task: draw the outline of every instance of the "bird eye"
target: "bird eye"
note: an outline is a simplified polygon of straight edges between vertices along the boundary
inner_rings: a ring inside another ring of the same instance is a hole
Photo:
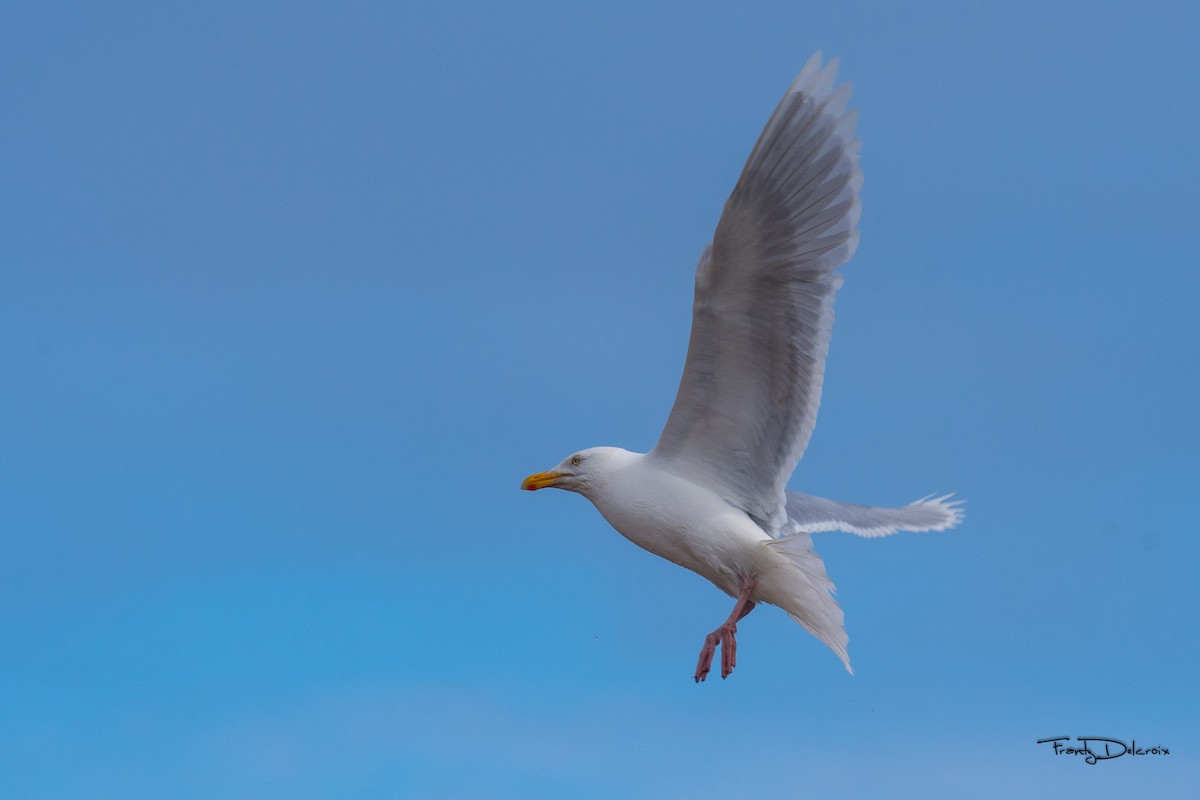
[[[571,460],[571,464],[574,465],[578,465],[582,462],[580,461],[582,460],[580,456],[573,456]]]

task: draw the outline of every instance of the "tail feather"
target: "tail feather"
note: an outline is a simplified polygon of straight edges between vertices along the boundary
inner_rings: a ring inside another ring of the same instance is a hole
[[[760,576],[759,596],[766,602],[783,608],[792,618],[829,647],[841,660],[847,671],[853,674],[847,649],[848,638],[844,626],[844,613],[834,598],[835,586],[826,573],[823,561],[812,548],[811,537],[806,533],[797,533],[780,539],[763,542],[766,546],[785,557],[791,569],[784,567],[769,571]]]
[[[826,572],[822,559],[813,549],[810,533],[839,530],[866,537],[879,537],[902,531],[939,531],[954,527],[964,519],[963,501],[951,501],[952,495],[924,498],[899,508],[882,508],[843,503],[800,493],[786,492],[788,525],[772,540],[763,544],[785,558],[787,565],[760,574],[759,598],[763,601],[783,608],[792,618],[829,647],[838,656],[849,673],[853,674],[847,649],[848,637],[845,630],[843,611],[834,599],[835,587]]]

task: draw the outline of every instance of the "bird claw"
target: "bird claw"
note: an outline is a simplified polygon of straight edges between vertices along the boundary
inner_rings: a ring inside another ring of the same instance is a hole
[[[722,679],[726,679],[732,673],[736,663],[736,650],[737,648],[735,634],[736,628],[731,626],[728,630],[724,631],[722,638]]]
[[[732,673],[736,663],[736,625],[727,623],[706,636],[705,642],[700,653],[694,678],[697,683],[705,681],[718,645],[720,645],[722,653],[721,662],[721,676],[723,680]]]
[[[737,645],[735,636],[737,630],[736,623],[746,616],[756,605],[750,598],[756,586],[756,580],[752,577],[744,582],[737,602],[728,619],[718,629],[707,635],[700,654],[694,678],[697,683],[704,681],[709,671],[718,643],[722,650],[722,664],[721,675],[723,680],[732,673],[736,665],[736,657]]]

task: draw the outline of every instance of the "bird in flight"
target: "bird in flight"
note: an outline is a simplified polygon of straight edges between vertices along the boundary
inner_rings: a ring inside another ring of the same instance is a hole
[[[837,59],[824,66],[819,52],[806,63],[771,116],[750,155],[696,269],[691,337],[678,394],[660,439],[652,451],[642,454],[608,446],[576,451],[552,469],[525,477],[522,489],[559,488],[585,495],[616,530],[640,547],[703,576],[736,600],[729,617],[705,639],[694,674],[696,682],[705,681],[719,645],[722,678],[730,676],[736,664],[736,624],[760,603],[778,606],[835,652],[851,674],[843,614],[810,533],[837,530],[872,538],[903,531],[940,531],[963,520],[962,501],[929,497],[895,509],[844,503],[786,490],[786,485],[806,447],[815,425],[833,319],[833,301],[843,279],[834,272],[852,256],[857,244],[862,179],[849,84],[835,85]]]

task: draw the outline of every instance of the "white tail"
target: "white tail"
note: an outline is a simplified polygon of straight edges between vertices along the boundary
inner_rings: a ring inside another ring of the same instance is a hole
[[[765,602],[780,607],[807,630],[827,645],[842,661],[847,671],[853,674],[847,650],[848,636],[845,631],[843,611],[834,599],[835,586],[827,575],[821,557],[813,550],[810,536],[805,532],[763,543],[787,560],[788,567],[766,571],[760,575],[757,595]]]

